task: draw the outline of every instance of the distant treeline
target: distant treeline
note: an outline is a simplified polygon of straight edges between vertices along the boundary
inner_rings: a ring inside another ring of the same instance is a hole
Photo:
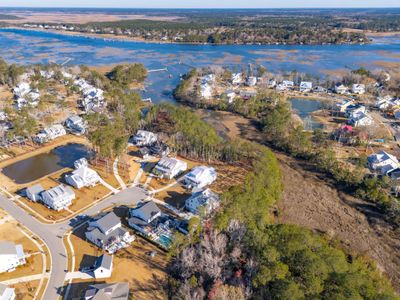
[[[347,29],[357,29],[377,31],[393,31],[400,30],[400,10],[378,10],[371,10],[261,10],[181,10],[144,12],[143,15],[164,18],[168,17],[171,19],[157,20],[140,19],[132,20],[125,20],[110,22],[92,22],[84,24],[29,24],[33,25],[41,25],[46,28],[53,29],[61,29],[86,33],[111,34],[155,41],[162,41],[196,43],[228,44],[345,44],[366,43],[371,42],[363,32],[353,32]]]

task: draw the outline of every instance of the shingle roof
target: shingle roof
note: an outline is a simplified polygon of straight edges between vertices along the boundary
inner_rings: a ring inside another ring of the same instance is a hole
[[[87,291],[85,296],[92,296],[94,297],[89,299],[94,300],[128,300],[129,296],[129,284],[126,282],[119,282],[121,283],[107,284],[99,284],[89,285],[90,289]]]
[[[104,254],[99,257],[98,257],[96,261],[95,266],[96,269],[100,267],[107,269],[111,269],[112,261],[112,256],[111,256],[107,254]]]
[[[16,245],[14,243],[10,242],[0,242],[0,255],[5,255],[9,254],[16,255],[17,253]]]
[[[28,191],[32,194],[38,194],[44,191],[44,188],[39,184],[37,184],[33,186],[27,188],[27,193]]]
[[[106,232],[121,222],[119,218],[116,216],[114,212],[110,212],[101,218],[96,221],[98,227],[103,233]]]
[[[158,207],[153,201],[149,201],[142,206],[133,210],[134,211],[140,211],[147,220],[152,218],[155,215],[161,212],[161,211]]]

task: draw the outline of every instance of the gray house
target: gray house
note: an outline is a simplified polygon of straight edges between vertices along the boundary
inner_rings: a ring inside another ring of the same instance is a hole
[[[41,200],[41,193],[45,191],[43,187],[39,184],[36,184],[36,185],[29,187],[26,190],[26,196],[32,201],[36,202],[40,200]]]
[[[112,211],[90,222],[87,232],[85,234],[86,238],[97,246],[107,251],[112,254],[118,250],[122,248],[128,247],[130,243],[134,240],[134,236],[130,235],[129,231],[123,228],[120,220]]]
[[[84,298],[86,300],[129,300],[129,284],[126,282],[119,282],[121,283],[105,284],[96,284],[90,285],[88,290],[86,292]]]

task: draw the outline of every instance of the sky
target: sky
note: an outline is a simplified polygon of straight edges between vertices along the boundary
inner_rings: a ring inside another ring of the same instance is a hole
[[[321,7],[400,7],[400,0],[337,0],[333,1],[319,0],[278,0],[249,0],[247,1],[239,0],[151,0],[64,0],[0,0],[0,7],[102,7],[135,8],[278,8]]]

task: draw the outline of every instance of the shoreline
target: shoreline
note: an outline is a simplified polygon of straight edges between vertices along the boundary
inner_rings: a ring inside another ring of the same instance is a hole
[[[221,43],[215,44],[211,43],[191,42],[162,41],[160,40],[148,40],[143,38],[126,36],[127,35],[120,35],[97,33],[90,33],[73,31],[39,28],[29,28],[14,26],[6,26],[4,27],[0,27],[0,29],[12,29],[28,31],[45,32],[67,36],[74,36],[78,37],[91,38],[102,39],[106,41],[113,41],[132,42],[139,43],[158,44],[162,44],[169,45],[167,44],[180,45],[192,45],[215,46],[259,46],[329,46],[352,45],[366,45],[373,44],[373,40],[369,43],[346,43],[328,44],[330,43],[322,44],[301,44],[297,43],[293,44],[283,43],[248,43],[244,42],[240,43]]]

